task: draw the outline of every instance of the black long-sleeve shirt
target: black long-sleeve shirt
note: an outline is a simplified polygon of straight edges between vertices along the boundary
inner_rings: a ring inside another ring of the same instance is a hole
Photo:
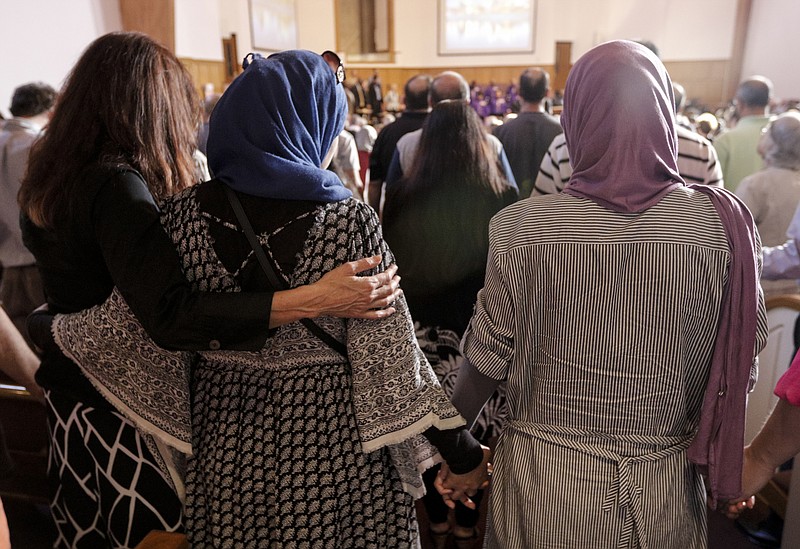
[[[181,271],[180,261],[173,244],[161,227],[158,207],[140,175],[133,170],[104,166],[94,166],[86,171],[76,192],[68,220],[53,230],[42,229],[23,216],[21,221],[24,242],[34,255],[41,273],[49,308],[56,313],[76,312],[103,302],[117,285],[132,310],[154,341],[163,347],[182,350],[221,349],[257,350],[266,342],[273,294],[269,292],[217,294],[194,292]],[[43,358],[37,381],[46,388],[67,391],[79,400],[86,399],[96,402],[99,397],[73,363],[52,349]]]

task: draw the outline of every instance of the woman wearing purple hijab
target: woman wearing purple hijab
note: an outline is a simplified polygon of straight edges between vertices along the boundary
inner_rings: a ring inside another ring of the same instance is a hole
[[[461,369],[453,400],[469,423],[497,382],[507,379],[509,418],[495,451],[486,547],[577,547],[700,548],[706,546],[706,490],[716,501],[737,497],[740,487],[744,403],[754,358],[767,339],[766,316],[757,280],[760,246],[751,216],[736,198],[723,190],[685,185],[677,171],[672,86],[664,66],[649,50],[633,42],[614,41],[592,48],[574,66],[567,82],[562,122],[575,169],[564,193],[530,199],[508,207],[492,219],[487,274],[463,347],[470,366]],[[438,481],[449,498],[473,489],[443,472]]]

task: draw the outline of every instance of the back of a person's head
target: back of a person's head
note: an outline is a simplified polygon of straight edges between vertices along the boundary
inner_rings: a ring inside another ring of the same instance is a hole
[[[520,77],[519,95],[528,103],[539,103],[546,97],[549,86],[549,74],[545,70],[538,68],[529,68],[524,71]]]
[[[383,225],[387,241],[395,253],[404,277],[417,290],[423,287],[431,291],[482,271],[485,267],[489,219],[506,203],[509,187],[500,170],[495,150],[489,145],[479,117],[467,101],[460,100],[443,100],[434,106],[426,121],[412,165],[403,182],[388,189],[384,208]],[[426,242],[426,246],[420,247],[418,242]]]
[[[674,97],[670,78],[663,64],[650,50],[632,41],[613,40],[594,47],[576,61],[567,79],[561,122],[574,171],[569,184],[571,188],[592,186],[592,193],[605,193],[603,200],[611,201],[619,211],[640,211],[632,208],[647,208],[643,201],[632,207],[634,201],[645,196],[652,200],[659,196],[667,181],[680,181],[677,169],[677,141],[675,135]],[[633,192],[632,181],[637,181],[643,191],[627,202],[619,198]],[[634,159],[628,154],[632,147],[638,151]]]
[[[637,40],[633,40],[637,43],[647,48],[659,58],[660,58],[660,52],[659,48],[655,44],[655,43],[650,40],[644,39]]]
[[[193,155],[200,112],[198,97],[190,76],[178,59],[169,50],[146,35],[133,32],[115,32],[101,36],[89,45],[71,71],[59,96],[47,131],[32,149],[28,172],[20,193],[20,204],[38,225],[52,226],[58,209],[64,210],[80,172],[94,162],[107,162],[132,167],[140,172],[154,197],[161,199],[193,183],[195,173]]]
[[[741,83],[738,88],[736,94],[736,99],[738,103],[751,107],[764,108],[768,106],[771,99],[773,86],[770,80],[762,76],[752,76]]]
[[[678,83],[673,81],[672,86],[674,97],[674,104],[676,113],[680,113],[684,107],[685,103],[685,89],[682,85]]]
[[[719,121],[713,113],[705,112],[695,117],[694,122],[699,131],[704,135],[716,133],[719,127]]]
[[[568,142],[575,137],[581,136],[585,145],[593,145],[600,142],[595,139],[588,139],[590,134],[582,131],[589,122],[596,126],[595,131],[604,132],[604,139],[609,139],[613,125],[617,130],[636,135],[646,123],[658,135],[663,127],[665,115],[670,114],[670,125],[674,124],[674,106],[673,89],[664,65],[651,50],[638,41],[614,40],[593,47],[575,63],[567,79],[561,122]],[[603,143],[603,147],[595,147],[595,152],[602,155],[607,143]],[[576,144],[569,143],[571,157]],[[669,113],[661,112],[662,107],[669,109]]]
[[[424,125],[424,134],[432,145],[444,144],[449,142],[454,144],[451,148],[458,148],[455,144],[467,146],[475,142],[482,143],[484,135],[479,118],[466,100],[446,99],[438,102],[432,109],[430,115]]]
[[[445,71],[436,76],[431,83],[429,98],[430,105],[434,106],[440,102],[446,100],[469,100],[470,96],[470,89],[468,83],[461,74],[453,71]]]
[[[487,146],[486,133],[479,117],[467,100],[442,100],[434,106],[424,126],[419,146],[408,175],[409,188],[417,187],[434,189],[438,186],[452,188],[473,186],[489,188],[498,194],[502,191],[504,184],[497,169],[497,161],[496,154],[492,148]]]
[[[765,136],[767,143],[764,153],[765,163],[770,166],[794,170],[800,170],[800,113],[793,111],[788,111],[775,118],[770,124]]]
[[[203,102],[203,112],[205,120],[209,119],[214,108],[218,102],[222,94],[214,93],[206,98]]]
[[[422,74],[410,78],[406,83],[404,88],[405,100],[405,109],[414,111],[425,110],[428,108],[428,97],[432,80],[430,76]]]
[[[14,90],[10,107],[9,109],[14,117],[20,117],[24,118],[36,116],[46,112],[54,106],[56,100],[57,94],[55,89],[49,85],[41,82],[33,82],[18,87]]]

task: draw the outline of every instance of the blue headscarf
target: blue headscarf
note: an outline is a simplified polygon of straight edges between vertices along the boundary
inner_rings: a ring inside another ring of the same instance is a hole
[[[211,116],[207,151],[209,164],[216,177],[236,191],[266,198],[331,202],[342,200],[351,196],[334,172],[319,168],[320,164],[343,127],[347,111],[346,98],[343,88],[339,86],[334,72],[320,54],[302,50],[293,50],[273,54],[268,59],[252,53],[244,62],[244,71],[222,95]]]

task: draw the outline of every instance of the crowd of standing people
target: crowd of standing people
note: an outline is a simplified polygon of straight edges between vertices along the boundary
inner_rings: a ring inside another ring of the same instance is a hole
[[[384,91],[377,71],[367,81],[349,75],[336,53],[297,50],[245,57],[242,74],[202,112],[191,77],[173,54],[143,34],[106,34],[88,46],[58,93],[44,84],[24,85],[0,136],[4,226],[2,304],[15,323],[1,317],[0,343],[21,359],[6,372],[40,393],[47,409],[50,446],[48,474],[57,547],[135,547],[153,530],[182,534],[193,547],[419,547],[426,536],[436,547],[513,547],[707,547],[706,502],[733,517],[744,511],[777,466],[800,450],[799,358],[775,388],[781,402],[753,444],[742,449],[746,401],[768,333],[762,279],[762,237],[765,278],[799,278],[800,115],[770,116],[771,84],[765,77],[746,78],[737,91],[738,122],[711,142],[683,115],[685,90],[671,80],[656,51],[638,42],[616,40],[594,47],[576,62],[567,81],[560,120],[552,114],[549,75],[541,68],[526,69],[510,90],[479,90],[454,71],[412,77],[403,88],[405,109],[395,121],[371,132],[359,112],[380,113],[400,103],[396,90]],[[481,117],[511,111],[517,115],[489,132]],[[413,501],[423,498],[429,532],[419,530]]]

